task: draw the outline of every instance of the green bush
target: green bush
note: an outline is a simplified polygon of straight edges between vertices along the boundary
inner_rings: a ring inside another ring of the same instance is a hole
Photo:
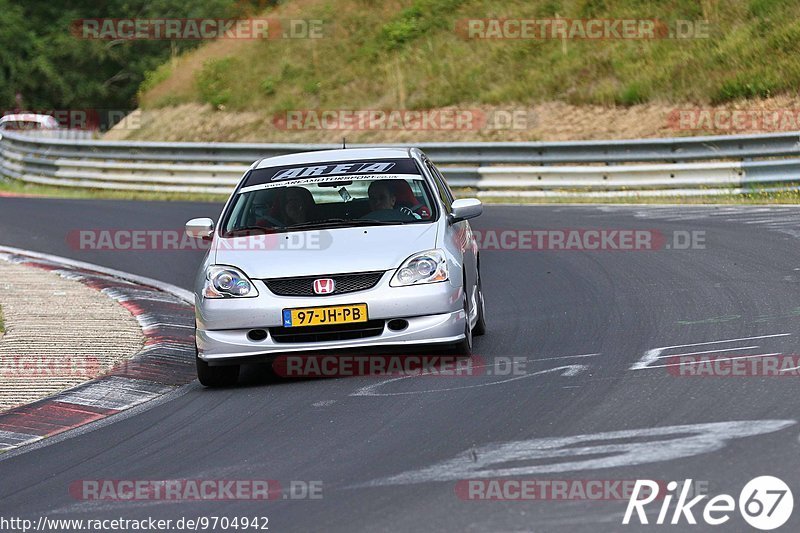
[[[390,22],[383,26],[382,31],[382,39],[386,48],[390,50],[398,48],[411,41],[423,33],[425,26],[422,13],[418,6],[412,6],[412,7],[402,11],[398,19]]]
[[[412,6],[401,11],[396,19],[385,24],[381,30],[380,38],[386,50],[395,50],[436,28],[448,28],[448,17],[461,4],[461,0],[416,0]]]
[[[263,94],[267,96],[273,96],[276,92],[276,86],[277,84],[273,77],[269,77],[261,82],[261,89]]]
[[[628,85],[625,88],[617,97],[615,103],[624,106],[630,106],[647,102],[649,98],[648,90],[639,82],[633,82]]]
[[[724,81],[712,96],[711,100],[713,104],[719,104],[740,99],[759,98],[765,98],[773,94],[774,84],[766,79],[761,78],[749,79],[743,76]]]
[[[196,74],[196,86],[200,97],[203,102],[211,104],[215,109],[230,103],[233,89],[230,87],[231,75],[234,71],[233,67],[235,59],[229,58],[213,59],[205,62],[202,69]]]

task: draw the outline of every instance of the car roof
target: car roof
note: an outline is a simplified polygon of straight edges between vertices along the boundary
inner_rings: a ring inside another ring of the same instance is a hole
[[[29,113],[17,113],[13,114],[10,114],[0,117],[0,123],[9,122],[32,122],[48,124],[57,123],[57,121],[53,116],[48,115]]]
[[[265,168],[279,166],[309,163],[317,163],[337,161],[350,161],[384,159],[396,159],[411,158],[411,148],[363,148],[328,150],[305,152],[267,158],[259,160],[251,168]]]

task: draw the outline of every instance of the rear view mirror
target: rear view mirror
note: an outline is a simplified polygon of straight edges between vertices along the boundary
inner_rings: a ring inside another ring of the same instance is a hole
[[[472,198],[473,199],[460,199],[453,201],[452,205],[451,222],[456,222],[469,219],[474,218],[482,214],[482,204],[480,200]]]
[[[213,233],[215,227],[213,219],[208,218],[196,218],[188,221],[185,226],[185,234],[191,237],[201,239],[210,239]]]

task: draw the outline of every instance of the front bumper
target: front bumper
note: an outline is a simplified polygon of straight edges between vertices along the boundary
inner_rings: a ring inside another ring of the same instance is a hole
[[[463,339],[466,319],[463,309],[463,287],[447,282],[407,287],[389,287],[392,272],[387,272],[373,289],[326,297],[285,297],[272,294],[261,280],[254,281],[260,295],[255,298],[225,299],[197,299],[196,306],[197,327],[196,338],[199,358],[211,364],[233,363],[247,359],[268,358],[282,353],[365,348],[453,343]],[[282,327],[282,309],[350,304],[367,303],[369,320],[384,321],[382,333],[370,337],[312,342],[278,342],[270,335],[259,341],[250,340],[248,333],[254,329],[265,329]],[[409,325],[401,331],[392,331],[385,324],[392,319],[404,319]]]

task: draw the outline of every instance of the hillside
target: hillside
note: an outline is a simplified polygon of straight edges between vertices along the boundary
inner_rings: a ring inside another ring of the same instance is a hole
[[[484,0],[294,0],[264,13],[270,17],[323,21],[323,37],[318,39],[234,40],[213,42],[180,56],[151,73],[140,89],[139,100],[144,116],[140,126],[110,133],[111,138],[154,138],[176,140],[334,141],[344,134],[354,141],[382,140],[592,138],[691,134],[670,122],[671,112],[692,107],[719,109],[794,109],[800,80],[800,4],[789,0],[661,1],[548,0],[495,2]],[[485,18],[536,19],[658,19],[659,28],[676,29],[684,21],[707,21],[699,37],[682,39],[466,39],[463,30],[465,20]],[[343,110],[466,109],[485,120],[501,111],[522,112],[525,127],[409,130],[402,128],[339,128],[320,130],[307,120],[309,111],[336,110],[339,120]],[[292,112],[305,113],[302,127],[286,128],[285,119]],[[726,133],[761,130],[758,123]],[[711,128],[696,133],[714,133]]]

